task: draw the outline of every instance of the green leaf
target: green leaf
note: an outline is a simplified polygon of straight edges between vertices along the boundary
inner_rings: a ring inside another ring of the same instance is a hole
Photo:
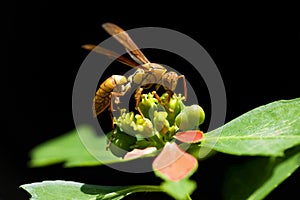
[[[86,125],[82,125],[75,130],[61,136],[48,141],[37,146],[31,151],[31,159],[29,165],[35,167],[39,167],[64,162],[65,167],[91,166],[105,164],[120,162],[125,161],[111,154],[111,152],[106,150],[106,137],[102,136],[103,137],[97,136],[97,135],[92,127]],[[78,132],[80,133],[80,139],[78,134]]]
[[[284,100],[278,101],[259,107],[244,114],[221,127],[206,134],[204,140],[201,145],[224,153],[239,155],[251,155],[274,156],[283,156],[285,150],[300,144],[300,98],[290,100]]]
[[[69,181],[62,181],[59,180],[55,181],[45,181],[37,183],[27,184],[19,186],[31,194],[31,200],[46,200],[53,199],[76,200],[117,200],[121,199],[130,194],[136,192],[162,192],[160,186],[149,186],[145,185],[137,186],[102,186],[92,185],[80,183]]]
[[[228,172],[225,178],[224,196],[228,199],[234,200],[235,199],[247,199],[256,200],[264,198],[282,182],[290,176],[300,165],[300,146],[298,146],[289,150],[288,150],[285,157],[270,158],[264,157],[256,157],[242,164],[238,165],[232,166]]]
[[[182,180],[175,182],[171,181],[167,181],[163,182],[161,186],[163,190],[164,191],[176,199],[184,200],[185,199],[190,199],[190,195],[196,188],[196,182],[193,181],[188,179],[182,179]]]
[[[113,186],[115,187],[102,186],[90,185],[69,181],[61,181],[45,181],[37,183],[27,184],[19,186],[31,194],[31,199],[33,200],[63,199],[78,199],[82,200],[87,199],[89,200],[94,199],[104,199],[105,196],[113,192],[118,190],[123,189],[123,187]],[[124,195],[120,195],[112,199],[120,199],[124,197]]]

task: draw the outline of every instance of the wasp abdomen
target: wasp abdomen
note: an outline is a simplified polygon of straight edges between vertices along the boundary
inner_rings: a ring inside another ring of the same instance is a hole
[[[93,108],[94,116],[97,116],[110,106],[111,102],[111,98],[112,92],[114,92],[118,93],[123,91],[113,91],[117,88],[119,88],[117,86],[125,84],[127,81],[126,77],[118,75],[113,75],[105,80],[100,86],[96,93],[95,97],[94,98],[94,103]]]

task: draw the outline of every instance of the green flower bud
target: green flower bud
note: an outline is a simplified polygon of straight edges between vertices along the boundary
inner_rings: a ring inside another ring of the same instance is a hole
[[[175,120],[175,123],[180,130],[184,131],[189,130],[193,130],[198,129],[199,125],[203,123],[205,118],[205,114],[202,108],[198,105],[193,105],[189,106],[186,106],[177,116]]]
[[[165,104],[166,108],[170,108],[165,110],[168,114],[167,119],[169,121],[170,125],[173,125],[176,117],[185,106],[184,105],[182,102],[182,97],[180,96],[176,96],[175,94],[171,97],[169,102],[168,103],[168,98],[169,94],[168,93],[164,93],[161,97],[162,102]]]
[[[147,94],[142,94],[141,99],[141,103],[140,101],[139,107],[141,110],[143,114],[146,118],[151,118],[150,115],[150,109],[152,110],[154,109],[155,111],[157,106],[157,102],[158,102],[156,98],[154,98],[153,94],[149,93]]]
[[[142,118],[142,116],[138,114],[135,117],[137,120],[136,124],[138,125],[136,126],[143,127],[143,129],[138,129],[141,130],[139,134],[143,136],[144,137],[150,137],[154,135],[153,130],[153,126],[151,121],[147,118]]]
[[[150,120],[146,118],[143,119],[139,114],[135,115],[135,117],[133,112],[125,113],[125,111],[122,111],[121,116],[117,119],[116,119],[114,123],[119,127],[121,131],[133,136],[140,135],[143,137],[152,137],[150,136],[154,135],[153,130],[153,126]]]
[[[153,124],[155,129],[161,134],[166,134],[168,132],[169,128],[169,121],[166,119],[168,114],[166,113],[168,112],[159,112],[155,111],[154,114]]]
[[[113,143],[109,146],[110,151],[116,156],[119,157],[123,157],[127,152],[132,150],[131,146],[135,145],[137,141],[137,138],[122,132],[117,126],[114,132],[114,135],[111,142]],[[112,135],[110,132],[107,136],[108,140],[107,144],[108,143],[112,136]]]
[[[178,129],[175,125],[171,126],[169,129],[169,133],[168,134],[169,138],[172,138],[176,133]]]

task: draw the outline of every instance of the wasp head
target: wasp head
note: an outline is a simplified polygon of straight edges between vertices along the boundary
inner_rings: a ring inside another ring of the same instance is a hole
[[[178,74],[174,72],[170,71],[172,72],[168,72],[163,75],[162,80],[162,85],[172,91],[174,91],[176,89],[178,78]]]

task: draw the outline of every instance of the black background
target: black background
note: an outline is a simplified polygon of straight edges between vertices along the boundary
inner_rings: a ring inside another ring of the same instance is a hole
[[[65,4],[49,2],[26,4],[10,3],[8,18],[8,34],[4,41],[9,45],[4,51],[9,53],[4,67],[3,85],[7,92],[3,97],[7,102],[3,103],[6,130],[1,133],[0,199],[25,199],[30,196],[17,187],[22,184],[46,180],[70,180],[92,184],[115,185],[146,184],[159,184],[160,180],[151,173],[145,174],[130,174],[122,173],[106,167],[78,168],[64,169],[59,165],[30,169],[26,164],[29,160],[28,151],[41,142],[55,137],[73,129],[74,125],[72,117],[72,89],[77,71],[88,52],[84,51],[80,46],[87,43],[98,44],[109,36],[101,27],[101,23],[112,22],[126,29],[151,26],[177,30],[193,38],[204,47],[219,68],[226,88],[227,98],[227,111],[226,122],[258,106],[277,100],[299,97],[299,53],[300,37],[298,15],[292,10],[279,5],[277,9],[266,6],[242,6],[228,10],[222,7],[218,10],[215,6],[197,5],[189,4],[185,5],[173,3],[167,6],[152,2],[142,2],[134,4],[111,2],[95,3],[75,3]],[[202,180],[192,198],[197,199],[222,199],[221,189],[223,173],[230,162],[241,162],[244,158],[220,154],[199,164],[198,172],[193,176],[193,180]],[[284,194],[295,195],[300,176],[298,171],[269,195],[270,199]],[[169,61],[174,55],[163,56],[147,50],[148,60],[179,66],[184,65],[178,60]],[[170,198],[163,194],[136,194],[127,199],[137,199]],[[188,80],[195,82],[188,67],[177,69],[187,76]],[[203,100],[203,108],[209,108],[209,102]]]

